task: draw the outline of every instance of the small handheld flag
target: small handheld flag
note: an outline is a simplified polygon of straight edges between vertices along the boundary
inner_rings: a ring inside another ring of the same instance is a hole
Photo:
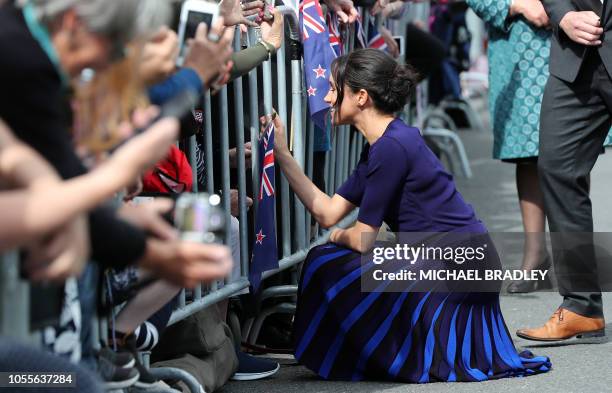
[[[274,134],[275,128],[273,122],[270,122],[260,137],[259,144],[259,157],[261,157],[260,168],[260,188],[258,194],[258,207],[255,225],[255,239],[253,247],[253,251],[249,273],[249,280],[254,292],[258,291],[260,286],[262,273],[279,267],[278,263],[276,233],[275,229],[276,225],[275,214],[275,177],[274,154]]]

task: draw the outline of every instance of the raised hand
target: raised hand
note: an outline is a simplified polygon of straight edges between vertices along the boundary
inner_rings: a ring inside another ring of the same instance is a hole
[[[172,283],[182,287],[193,287],[202,282],[206,283],[223,278],[229,274],[233,263],[229,247],[213,244],[204,244],[175,240],[165,240],[149,238],[144,256],[138,266]]]
[[[262,39],[268,43],[273,45],[277,50],[281,47],[283,40],[284,35],[283,26],[284,24],[283,17],[280,11],[274,9],[273,16],[274,17],[271,22],[265,21],[261,24],[261,31]]]
[[[220,37],[218,41],[210,40],[207,26],[203,23],[199,24],[194,38],[188,42],[188,52],[185,58],[184,67],[188,67],[194,69],[204,83],[209,87],[214,82],[217,84],[223,84],[229,77],[229,72],[231,69],[232,41],[234,33],[234,28],[224,28],[224,20],[221,16],[211,29],[210,36]]]
[[[176,33],[167,27],[163,27],[143,46],[141,60],[139,66],[139,73],[146,85],[151,85],[166,79],[175,70],[176,62],[179,52],[179,48],[178,39]]]
[[[353,0],[325,0],[325,3],[329,6],[332,11],[336,12],[339,18],[341,23],[354,23],[357,19],[358,13],[352,1]]]
[[[231,0],[223,0],[220,4],[220,14],[224,19],[225,26],[229,27],[241,24],[245,24],[249,26],[257,26],[257,23],[253,21],[249,21],[247,18],[252,15],[260,14],[264,9],[265,3],[260,0],[249,1]]]
[[[274,144],[274,154],[289,153],[287,142],[287,138],[285,132],[285,127],[283,122],[278,115],[274,112],[275,114],[271,116],[260,117],[261,130],[263,131],[270,121],[273,121],[275,127]]]

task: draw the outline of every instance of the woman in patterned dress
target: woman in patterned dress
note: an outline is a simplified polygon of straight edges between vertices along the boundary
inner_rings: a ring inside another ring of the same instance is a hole
[[[540,110],[543,92],[549,75],[548,68],[551,32],[548,27],[549,21],[540,0],[467,0],[468,4],[487,25],[489,34],[488,56],[489,60],[489,108],[494,136],[493,157],[502,161],[516,164],[516,181],[524,229],[526,234],[522,268],[527,270],[546,268],[551,264],[544,241],[545,217],[542,192],[539,185],[537,166]],[[551,283],[540,281],[517,281],[507,288],[509,293],[531,292]]]

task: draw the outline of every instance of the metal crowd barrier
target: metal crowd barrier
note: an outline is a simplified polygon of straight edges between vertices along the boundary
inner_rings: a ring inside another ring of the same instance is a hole
[[[282,6],[278,8],[284,16],[289,38],[277,52],[275,61],[276,73],[272,75],[272,61],[266,61],[259,67],[262,76],[263,108],[259,106],[257,68],[248,73],[249,97],[242,95],[243,78],[238,78],[219,92],[221,119],[220,124],[221,152],[229,151],[229,132],[235,132],[238,159],[237,172],[239,203],[241,277],[233,282],[217,283],[196,288],[190,302],[187,291],[182,290],[179,296],[179,303],[170,320],[171,325],[213,304],[238,294],[249,286],[248,273],[250,256],[248,242],[248,218],[246,206],[247,171],[245,166],[244,143],[244,113],[249,113],[252,148],[252,190],[259,190],[259,160],[256,145],[260,131],[259,116],[272,112],[273,102],[277,103],[276,111],[286,124],[287,136],[291,139],[293,156],[308,176],[312,177],[314,161],[314,126],[306,111],[306,99],[302,72],[303,68],[300,49],[298,19],[291,7]],[[276,203],[283,214],[279,218],[277,232],[283,240],[279,245],[279,268],[262,274],[264,279],[295,266],[302,261],[311,247],[326,242],[329,236],[329,231],[311,234],[310,215],[290,189],[287,179],[281,174],[277,187]],[[349,172],[355,167],[364,143],[363,135],[349,131],[349,126],[342,126],[332,137],[332,150],[327,153],[326,172],[327,192],[331,194],[348,176]],[[213,129],[210,93],[206,93],[204,100],[204,124],[206,179],[206,190],[194,190],[214,193],[212,133]],[[222,195],[226,218],[226,233],[230,234],[230,176],[229,157],[222,153]],[[190,157],[195,185],[197,184],[197,166],[193,152]],[[248,28],[248,40],[251,45],[256,42],[256,29]],[[229,130],[229,110],[230,106],[235,116],[235,130]],[[355,218],[354,214],[339,225],[349,226]],[[232,103],[228,102],[228,88],[233,88],[234,95]],[[190,141],[190,153],[195,151],[196,139],[192,137]],[[291,92],[290,110],[285,98],[287,91]],[[253,197],[253,218],[257,210],[257,198]],[[238,37],[235,41],[235,49],[240,51],[240,42]],[[290,75],[286,74],[286,59],[290,64]],[[346,50],[352,49],[353,44],[351,39],[346,46]],[[272,88],[274,75],[276,79],[276,89]]]

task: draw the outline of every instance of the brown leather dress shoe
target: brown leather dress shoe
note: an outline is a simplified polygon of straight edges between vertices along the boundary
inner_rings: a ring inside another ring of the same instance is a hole
[[[603,318],[593,318],[582,316],[564,308],[559,307],[553,314],[549,320],[541,327],[530,329],[520,329],[516,332],[517,336],[525,339],[537,341],[560,341],[569,339],[574,337],[579,338],[584,338],[601,337],[605,336],[605,322]]]

